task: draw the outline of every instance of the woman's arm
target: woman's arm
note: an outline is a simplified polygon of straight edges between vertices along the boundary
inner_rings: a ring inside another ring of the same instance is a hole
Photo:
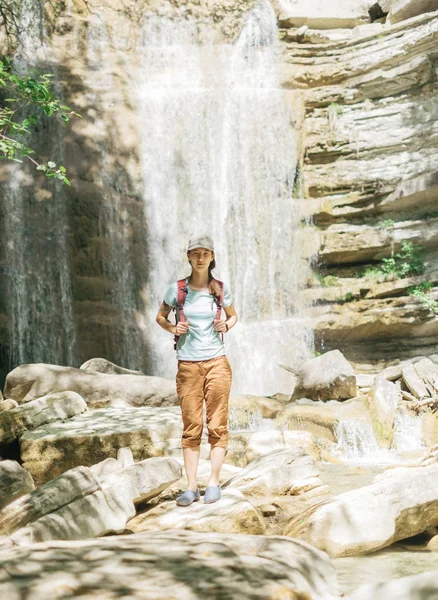
[[[215,318],[214,325],[214,330],[222,333],[226,333],[228,331],[237,323],[238,319],[236,311],[233,304],[225,308],[223,308],[227,317],[227,320],[216,320]]]
[[[179,322],[176,326],[168,320],[168,316],[172,309],[173,308],[163,301],[157,314],[156,318],[156,322],[165,330],[175,335],[179,336],[187,333],[189,326],[189,322]]]

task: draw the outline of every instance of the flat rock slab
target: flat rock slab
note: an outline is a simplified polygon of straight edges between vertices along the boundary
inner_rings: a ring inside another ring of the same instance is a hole
[[[204,504],[203,499],[187,507],[178,507],[174,501],[162,503],[148,512],[136,516],[127,523],[127,528],[133,532],[178,529],[197,531],[208,531],[220,533],[238,533],[258,535],[265,533],[265,524],[261,513],[236,489],[231,488],[222,491],[222,496],[220,500],[211,504]]]
[[[391,599],[404,600],[435,600],[438,596],[438,570],[434,570],[416,575],[363,586],[344,599],[347,600],[387,600]]]
[[[32,477],[18,462],[10,460],[2,460],[0,463],[0,511],[6,506],[18,498],[33,490],[35,487]]]
[[[151,457],[170,454],[172,449],[179,447],[182,430],[180,409],[176,407],[159,408],[155,407],[123,408],[106,408],[89,411],[63,422],[51,423],[26,432],[20,437],[20,452],[24,468],[30,472],[38,486],[74,467],[81,465],[90,466],[109,457],[116,458],[119,448],[131,447],[135,462]]]
[[[339,598],[335,571],[327,555],[302,542],[282,537],[231,535],[182,531],[171,531],[109,537],[86,541],[38,543],[28,548],[18,548],[0,552],[0,597],[17,600],[25,596],[34,600],[60,600],[69,597],[96,598],[134,598],[144,600],[198,600],[202,598],[244,600],[290,599],[315,600],[334,600]]]

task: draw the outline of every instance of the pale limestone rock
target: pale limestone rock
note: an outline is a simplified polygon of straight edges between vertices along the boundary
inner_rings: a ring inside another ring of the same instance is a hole
[[[430,539],[427,545],[427,549],[430,551],[434,552],[438,552],[438,535],[435,535],[434,537]]]
[[[429,12],[438,11],[438,0],[394,0],[391,4],[388,16],[388,21],[392,24],[421,15],[421,14]]]
[[[438,411],[434,412],[427,412],[422,415],[422,420],[421,424],[422,432],[422,439],[427,447],[433,446],[438,443]]]
[[[260,397],[252,395],[241,395],[239,396],[231,396],[229,400],[229,419],[231,428],[251,428],[255,420],[260,420],[264,418],[274,418],[284,409],[284,402],[272,398]]]
[[[387,600],[391,599],[404,600],[432,600],[438,596],[438,570],[437,570],[395,579],[384,582],[375,583],[362,586],[351,594],[345,597],[345,600]]]
[[[117,471],[100,477],[100,482],[103,489],[112,489],[118,492],[122,495],[126,495],[135,505],[141,502],[145,502],[160,494],[162,491],[181,478],[182,474],[182,470],[180,465],[174,458],[160,457],[146,459]]]
[[[388,546],[395,542],[421,533],[429,527],[438,526],[438,462],[429,466],[405,468],[401,467],[388,470],[379,475],[372,484],[341,494],[302,517],[300,522],[294,521],[287,525],[284,534],[304,540],[327,552],[331,556],[348,556],[372,552]]]
[[[238,489],[247,495],[269,496],[282,495],[290,495],[297,496],[308,492],[325,493],[326,489],[319,478],[319,472],[311,456],[307,455],[305,451],[300,448],[288,448],[280,450],[275,450],[268,454],[260,457],[252,462],[224,484],[224,488],[232,487]]]
[[[123,467],[127,467],[135,463],[132,451],[129,447],[123,447],[125,448],[120,448],[117,452],[117,460],[121,463]]]
[[[221,501],[211,504],[205,504],[201,501],[193,504],[188,509],[179,507],[173,502],[166,502],[161,504],[149,511],[138,515],[127,524],[127,528],[135,532],[174,529],[186,529],[194,531],[209,531],[221,533],[242,533],[259,535],[265,533],[265,525],[261,514],[243,495],[240,491],[233,488],[223,489]]]
[[[87,411],[87,405],[83,398],[78,394],[70,391],[65,392],[49,394],[0,414],[0,442],[7,443],[20,436],[24,431],[36,429],[38,426],[57,421],[62,421]]]
[[[10,409],[15,408],[19,405],[18,404],[15,400],[10,399],[0,400],[0,412],[12,410]]]
[[[187,531],[149,532],[134,535],[112,536],[93,540],[70,542],[53,542],[38,544],[38,549],[22,548],[0,551],[0,559],[2,578],[0,582],[0,596],[12,600],[17,597],[17,579],[25,578],[25,584],[35,597],[47,599],[65,598],[66,589],[71,597],[81,596],[98,597],[104,592],[108,597],[119,596],[122,581],[125,596],[138,597],[140,589],[143,600],[168,600],[172,597],[181,600],[199,600],[200,595],[213,598],[217,589],[225,597],[258,600],[276,599],[301,600],[338,600],[339,592],[335,569],[326,554],[302,542],[279,536],[258,536],[206,533]]]
[[[71,503],[100,489],[99,479],[86,467],[80,466],[69,471],[16,500],[0,512],[0,534],[10,534],[19,529]]]
[[[75,466],[82,465],[90,466],[108,458],[116,458],[118,449],[129,446],[136,461],[155,456],[167,455],[181,446],[181,437],[182,429],[180,407],[157,408],[153,407],[127,407],[122,409],[112,408],[95,409],[72,418],[67,422],[57,422],[42,426],[33,431],[27,431],[20,437],[20,451],[24,466],[32,475],[37,484],[43,483]],[[126,376],[113,375],[119,379]]]
[[[404,382],[412,394],[419,399],[429,396],[428,391],[425,385],[412,364],[408,364],[403,367],[402,373],[402,377]]]
[[[107,458],[100,462],[90,466],[90,471],[99,478],[119,470],[123,468],[123,466],[120,461],[114,458]]]
[[[117,374],[140,375],[144,375],[144,373],[140,371],[132,370],[121,367],[103,358],[94,358],[87,361],[80,366],[80,369],[97,372],[109,374]]]
[[[339,350],[333,350],[322,355],[311,359],[305,362],[300,371],[298,378],[292,397],[294,399],[303,397],[315,400],[349,399],[355,396],[357,391],[355,374],[353,368]]]
[[[438,443],[433,446],[432,446],[422,458],[420,462],[421,466],[427,466],[436,463],[438,463]]]
[[[311,433],[318,438],[325,438],[333,442],[337,441],[337,433],[342,422],[345,421],[359,421],[366,424],[371,424],[371,417],[368,411],[367,405],[363,398],[360,398],[342,402],[335,401],[323,402],[318,402],[307,400],[301,400],[289,404],[277,418],[276,423],[279,428],[285,428],[291,430],[303,430]]]
[[[370,24],[359,25],[353,28],[352,33],[354,38],[362,38],[375,35],[381,33],[384,29],[383,24],[379,23],[368,23]]]
[[[425,386],[429,396],[433,396],[438,393],[438,365],[433,362],[430,358],[424,358],[414,363],[414,368],[416,372],[421,379]]]
[[[137,375],[124,375],[100,373],[69,367],[45,364],[29,364],[19,366],[8,374],[5,385],[5,394],[22,404],[54,392],[74,391],[82,396],[90,408],[109,406],[165,406],[174,405],[178,402],[176,392],[175,383],[162,378]]]
[[[51,540],[78,540],[91,538],[110,533],[122,532],[125,528],[126,522],[135,515],[135,508],[128,494],[119,489],[108,488],[104,490],[98,490],[84,497],[78,499],[42,517],[14,533],[10,538],[15,544],[26,545]]]
[[[377,439],[380,445],[385,448],[390,448],[392,443],[394,431],[394,422],[396,413],[401,397],[400,389],[393,383],[381,376],[377,376],[368,396],[369,411],[371,415],[374,430]]]
[[[351,28],[361,24],[370,22],[370,17],[367,9],[374,3],[367,0],[339,0],[335,3],[328,3],[321,0],[278,0],[280,25],[286,27],[300,27],[305,24],[312,28],[321,29]]]
[[[0,511],[6,506],[35,488],[33,480],[31,476],[18,462],[11,460],[2,460],[0,463]]]
[[[320,460],[320,452],[316,444],[314,436],[309,431],[290,431],[268,430],[253,433],[249,435],[244,456],[247,464],[258,458],[275,450],[290,448],[300,448],[306,451],[315,460]]]

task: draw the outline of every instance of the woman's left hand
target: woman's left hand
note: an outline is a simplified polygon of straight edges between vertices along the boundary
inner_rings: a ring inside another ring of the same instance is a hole
[[[214,322],[214,330],[219,332],[221,333],[225,333],[227,332],[227,328],[226,323],[224,320],[215,319]]]

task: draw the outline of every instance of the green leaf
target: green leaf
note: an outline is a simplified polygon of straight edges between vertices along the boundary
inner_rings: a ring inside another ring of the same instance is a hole
[[[66,173],[66,170],[64,166],[60,166],[59,169],[61,172],[62,173]]]

